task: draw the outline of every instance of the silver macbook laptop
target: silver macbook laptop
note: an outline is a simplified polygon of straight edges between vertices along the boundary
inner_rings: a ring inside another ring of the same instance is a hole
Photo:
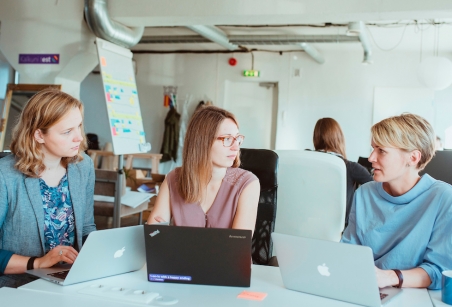
[[[286,288],[307,293],[371,307],[382,306],[403,290],[390,287],[381,289],[378,288],[372,251],[369,247],[319,240],[276,233],[272,233],[273,242],[283,281]]]
[[[72,265],[64,264],[45,269],[34,269],[25,272],[60,285],[68,285],[120,274],[137,270],[143,267],[145,260],[145,250],[143,225],[128,227],[103,230],[90,233],[75,261]]]

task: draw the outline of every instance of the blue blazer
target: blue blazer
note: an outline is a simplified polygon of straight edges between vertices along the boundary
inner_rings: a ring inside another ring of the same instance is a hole
[[[44,241],[44,214],[42,198],[40,189],[39,178],[28,177],[14,168],[15,158],[13,154],[0,159],[0,256],[13,253],[24,256],[43,256],[45,252]],[[80,251],[83,237],[96,230],[93,213],[95,173],[92,160],[87,155],[83,154],[84,160],[78,163],[69,163],[67,170],[67,176],[75,219],[76,239],[76,249]],[[0,275],[5,270],[0,267]]]

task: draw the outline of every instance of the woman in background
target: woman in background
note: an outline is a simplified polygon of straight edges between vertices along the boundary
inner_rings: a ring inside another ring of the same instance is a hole
[[[10,147],[12,154],[0,159],[0,286],[17,287],[35,279],[29,275],[23,273],[27,270],[35,268],[48,268],[61,261],[73,263],[76,258],[84,240],[95,228],[93,212],[94,170],[92,160],[83,153],[86,145],[82,122],[83,116],[83,106],[80,101],[65,93],[54,89],[46,89],[35,94],[28,102],[24,108],[13,131],[12,140]]]
[[[340,158],[345,162],[347,174],[346,213],[346,225],[348,222],[348,218],[353,199],[354,192],[358,184],[363,184],[372,181],[372,177],[368,170],[358,163],[347,160],[345,146],[345,139],[340,126],[333,118],[322,118],[317,121],[314,130],[313,141],[315,150],[331,154]]]
[[[373,250],[378,284],[380,288],[389,286],[437,289],[441,289],[441,271],[452,269],[452,185],[434,179],[427,174],[420,177],[419,172],[425,167],[435,154],[435,135],[432,127],[423,117],[406,113],[399,116],[391,117],[376,124],[371,128],[373,153],[368,157],[374,169],[374,182],[364,185],[356,191],[348,225],[343,235],[342,242],[368,246]]]
[[[160,189],[155,206],[148,219],[147,224],[171,221],[172,225],[183,226],[246,229],[254,231],[260,190],[260,185],[256,176],[252,173],[239,168],[240,162],[240,147],[245,137],[239,134],[238,124],[233,114],[225,110],[212,106],[205,106],[196,111],[189,123],[184,143],[182,167],[174,169],[166,177]]]

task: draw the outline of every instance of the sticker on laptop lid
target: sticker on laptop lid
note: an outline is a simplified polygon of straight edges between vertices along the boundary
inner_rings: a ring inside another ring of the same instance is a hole
[[[242,291],[237,297],[237,298],[244,299],[261,301],[264,300],[267,295],[267,293],[260,292]]]
[[[149,274],[149,281],[158,281],[163,282],[167,280],[186,281],[191,281],[193,277],[189,276],[174,275],[160,274]]]

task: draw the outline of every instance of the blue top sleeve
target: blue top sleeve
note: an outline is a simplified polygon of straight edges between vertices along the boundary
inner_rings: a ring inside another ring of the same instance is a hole
[[[0,174],[0,230],[3,225],[8,209],[8,196],[5,181],[5,179],[1,171]],[[0,249],[0,274],[3,274],[9,261],[13,254],[12,252],[5,250]]]
[[[9,261],[13,254],[13,253],[9,251],[3,250],[0,249],[0,274],[3,274]]]

